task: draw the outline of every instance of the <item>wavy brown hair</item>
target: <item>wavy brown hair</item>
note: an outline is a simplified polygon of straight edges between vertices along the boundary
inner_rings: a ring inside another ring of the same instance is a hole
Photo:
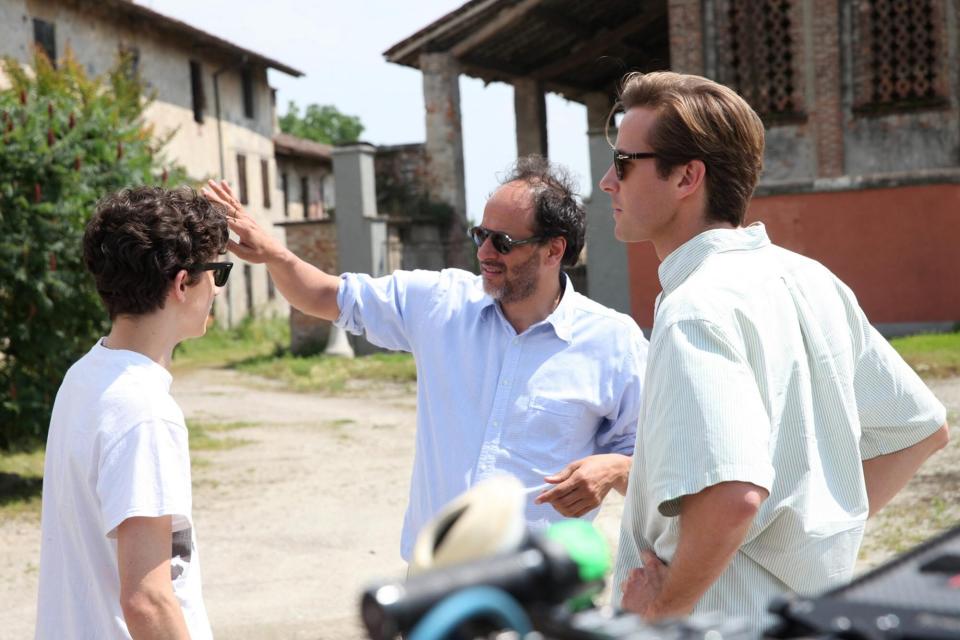
[[[108,195],[99,201],[84,234],[84,263],[95,279],[97,290],[112,320],[120,315],[143,315],[162,308],[172,279],[182,268],[190,273],[188,284],[195,284],[201,275],[196,266],[214,260],[218,254],[224,253],[229,236],[225,212],[221,206],[208,200],[191,188],[186,187],[170,190],[154,187],[135,187]]]
[[[617,108],[647,107],[658,111],[658,117],[649,134],[650,149],[657,154],[656,167],[661,178],[666,178],[675,167],[697,158],[706,165],[707,220],[728,222],[740,227],[745,217],[747,206],[758,182],[762,167],[764,147],[764,126],[754,110],[732,89],[700,76],[663,72],[642,73],[636,72],[624,76]]]
[[[525,182],[530,189],[534,207],[536,228],[535,233],[546,238],[553,237],[563,237],[566,241],[566,248],[561,263],[566,266],[574,266],[577,262],[585,241],[585,209],[577,197],[577,183],[568,170],[538,155],[528,155],[518,159],[501,181],[501,185],[517,181]]]

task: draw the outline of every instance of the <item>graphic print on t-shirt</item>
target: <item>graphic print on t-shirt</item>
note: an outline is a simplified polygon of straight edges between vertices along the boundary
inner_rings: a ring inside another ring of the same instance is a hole
[[[175,580],[180,577],[189,566],[192,555],[192,527],[184,530],[173,532],[172,539],[171,570],[171,580]]]

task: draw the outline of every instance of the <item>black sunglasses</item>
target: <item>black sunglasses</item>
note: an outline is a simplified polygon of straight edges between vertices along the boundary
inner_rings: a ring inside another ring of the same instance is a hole
[[[223,287],[227,283],[229,275],[233,266],[234,262],[215,262],[213,263],[203,263],[192,266],[189,271],[193,272],[208,271],[206,270],[214,271],[214,284],[218,287]]]
[[[478,248],[482,246],[488,237],[490,238],[494,249],[499,253],[505,255],[509,253],[514,247],[538,242],[544,239],[542,236],[535,236],[520,240],[513,240],[510,236],[505,233],[497,231],[493,231],[480,226],[476,226],[471,228],[468,232],[474,243]]]
[[[622,180],[625,172],[625,162],[631,160],[653,158],[659,157],[658,153],[648,152],[625,153],[613,148],[613,163],[618,180]]]

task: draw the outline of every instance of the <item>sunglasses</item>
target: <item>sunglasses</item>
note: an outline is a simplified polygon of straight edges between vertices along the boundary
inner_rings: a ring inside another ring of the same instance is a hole
[[[521,240],[513,240],[510,236],[505,233],[497,231],[493,231],[480,226],[475,226],[468,232],[474,243],[479,249],[489,237],[493,246],[496,251],[501,254],[506,255],[515,247],[542,241],[544,238],[541,236],[535,236]]]
[[[233,262],[216,262],[212,263],[202,263],[194,266],[189,269],[191,272],[210,271],[214,271],[214,284],[218,287],[222,287],[226,285],[230,273],[233,266]]]
[[[648,152],[625,153],[613,148],[613,163],[618,181],[622,180],[625,173],[625,166],[626,161],[631,160],[653,158],[659,157],[658,153]]]

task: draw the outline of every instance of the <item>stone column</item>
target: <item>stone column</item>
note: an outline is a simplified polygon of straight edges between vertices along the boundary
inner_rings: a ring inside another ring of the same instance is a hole
[[[361,143],[336,148],[332,151],[334,176],[337,187],[337,198],[334,217],[337,242],[338,268],[340,272],[366,273],[375,277],[387,274],[386,253],[387,249],[386,223],[377,213],[374,161],[375,148],[370,144]],[[365,354],[382,350],[367,342],[362,336],[350,336],[353,347],[357,354]]]
[[[597,93],[586,96],[592,195],[586,203],[587,217],[587,295],[595,301],[624,313],[630,314],[630,283],[625,245],[615,238],[611,201],[608,195],[600,189],[599,182],[612,163],[611,147],[606,139],[604,127],[613,103],[612,96]],[[616,130],[612,125],[609,131],[611,141],[615,140]]]
[[[703,0],[668,0],[668,20],[669,30],[670,64],[671,70],[680,73],[703,75],[705,71],[705,66],[703,44],[704,40],[703,7]]]
[[[514,94],[516,129],[517,151],[518,157],[532,154],[536,154],[547,157],[547,122],[545,96],[541,83],[534,79],[522,78],[513,82]]]
[[[459,84],[459,64],[450,53],[423,53],[420,59],[423,76],[424,99],[426,118],[426,136],[427,178],[430,199],[449,205],[452,209],[452,217],[447,242],[447,262],[449,266],[467,268],[472,264],[470,256],[471,251],[466,238],[466,203]]]

